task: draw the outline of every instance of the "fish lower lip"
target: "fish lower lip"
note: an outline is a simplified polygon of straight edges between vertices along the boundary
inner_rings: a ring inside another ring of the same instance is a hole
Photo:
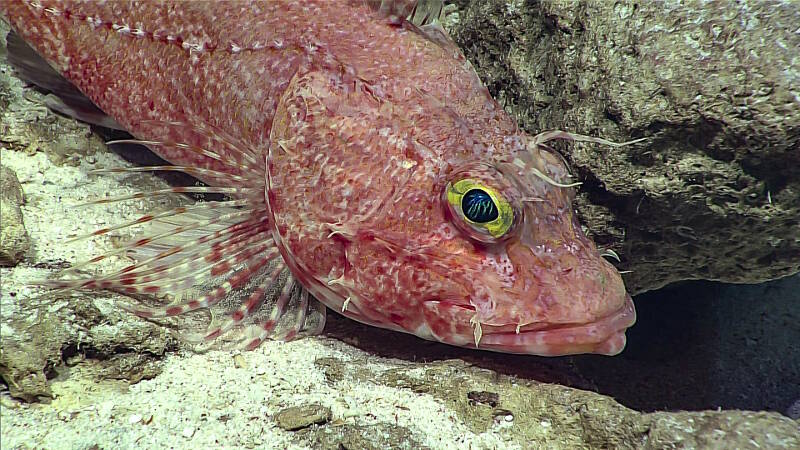
[[[636,315],[631,297],[628,295],[624,304],[620,309],[592,323],[573,326],[563,326],[534,330],[522,330],[518,333],[513,332],[495,333],[484,333],[479,344],[479,348],[510,353],[533,354],[545,356],[557,356],[584,353],[593,353],[607,355],[614,355],[620,353],[624,348],[626,341],[624,331],[635,323]]]

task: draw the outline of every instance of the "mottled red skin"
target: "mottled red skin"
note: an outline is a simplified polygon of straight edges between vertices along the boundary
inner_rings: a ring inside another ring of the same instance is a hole
[[[209,142],[190,127],[163,127],[159,121],[210,125],[264,158],[272,235],[293,275],[323,303],[359,321],[457,345],[509,352],[551,355],[588,352],[616,354],[624,347],[624,330],[634,322],[633,309],[617,271],[599,255],[593,243],[584,236],[572,210],[573,190],[555,187],[531,173],[532,167],[559,181],[567,180],[567,169],[559,157],[534,145],[492,98],[456,47],[437,44],[393,17],[377,14],[365,2],[341,0],[210,3],[202,2],[110,2],[35,2],[6,0],[0,8],[15,29],[98,106],[137,137],[205,145]],[[502,242],[483,245],[459,232],[441,197],[447,183],[469,175],[502,192],[515,206],[518,223]],[[237,168],[179,149],[153,148],[170,162],[236,173]],[[224,179],[205,179],[216,185],[231,184]],[[233,160],[239,156],[216,149]]]

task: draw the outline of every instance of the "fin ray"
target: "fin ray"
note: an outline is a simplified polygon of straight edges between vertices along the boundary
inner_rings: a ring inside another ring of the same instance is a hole
[[[265,161],[260,161],[252,149],[242,147],[235,139],[208,126],[170,122],[160,124],[174,142],[130,139],[110,142],[127,142],[156,146],[166,146],[183,153],[194,152],[223,164],[206,165],[202,162],[173,166],[165,165],[97,170],[91,173],[133,173],[151,171],[180,171],[209,182],[210,186],[180,186],[90,200],[83,205],[100,205],[178,193],[224,194],[228,199],[196,203],[148,213],[134,219],[115,224],[71,240],[108,236],[117,231],[131,229],[139,233],[134,238],[60,272],[50,279],[37,283],[59,290],[104,290],[121,293],[139,301],[121,307],[144,318],[167,318],[207,309],[212,317],[199,341],[206,343],[234,340],[249,349],[255,348],[267,339],[293,339],[299,335],[320,333],[325,322],[325,308],[307,292],[291,274],[273,240],[265,189]],[[107,269],[104,261],[116,257],[131,257],[132,263]],[[192,144],[179,141],[180,136],[193,135]],[[190,342],[198,342],[182,331],[180,336]]]

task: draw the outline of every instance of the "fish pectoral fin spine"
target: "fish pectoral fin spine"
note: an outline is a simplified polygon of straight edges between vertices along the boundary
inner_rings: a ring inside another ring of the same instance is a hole
[[[478,349],[480,341],[482,337],[482,328],[480,320],[476,316],[471,317],[470,322],[473,327],[473,330],[475,345]]]

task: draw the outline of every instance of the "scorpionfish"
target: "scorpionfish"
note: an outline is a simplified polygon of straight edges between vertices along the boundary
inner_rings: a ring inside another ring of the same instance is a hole
[[[2,0],[0,11],[22,40],[98,109],[120,127],[172,165],[108,169],[104,171],[183,171],[204,183],[97,201],[110,202],[170,192],[217,194],[214,200],[148,214],[135,221],[96,231],[92,237],[150,222],[154,230],[46,281],[52,288],[114,291],[160,301],[124,306],[142,317],[166,317],[227,305],[200,337],[208,343],[237,328],[242,346],[253,349],[267,339],[287,339],[321,332],[327,307],[357,321],[449,344],[501,352],[551,356],[580,353],[617,354],[625,347],[625,330],[635,322],[634,306],[618,272],[583,233],[572,206],[575,190],[565,160],[545,143],[557,139],[617,145],[606,140],[559,131],[527,135],[497,103],[441,25],[442,2],[329,0],[154,1]],[[87,275],[79,269],[111,257],[130,258],[125,268]]]

